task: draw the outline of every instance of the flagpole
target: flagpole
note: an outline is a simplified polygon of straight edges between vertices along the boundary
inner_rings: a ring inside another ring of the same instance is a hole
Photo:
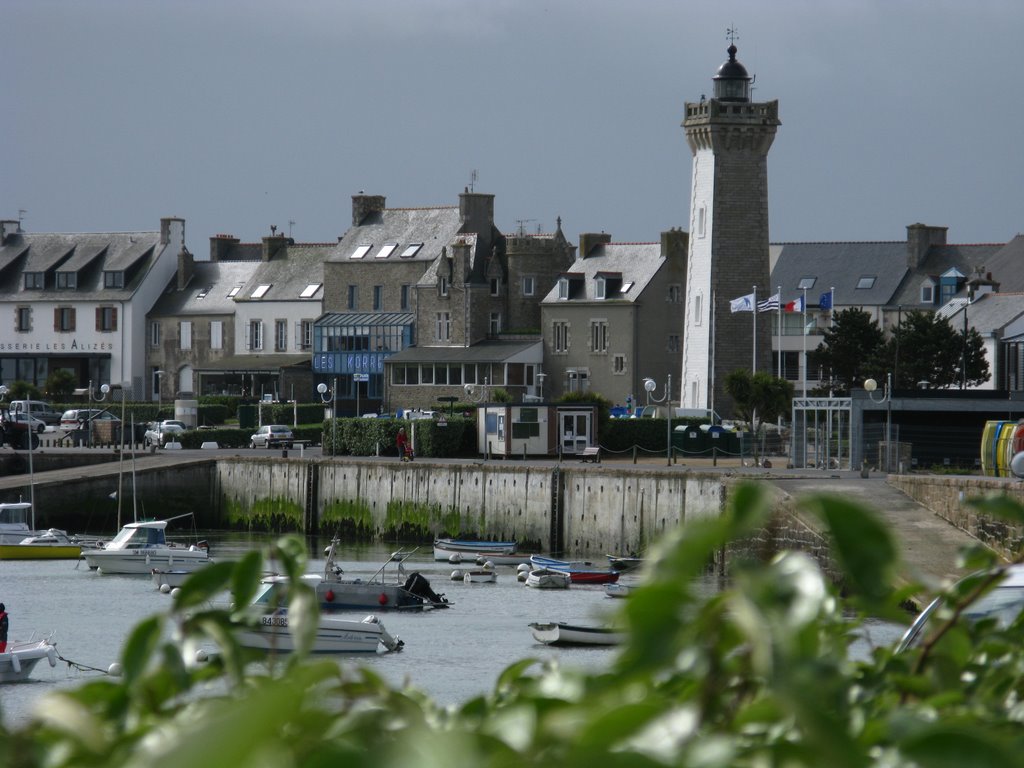
[[[834,306],[834,285],[830,289],[830,328],[834,328],[835,307]]]
[[[716,293],[712,290],[711,299],[712,307],[710,328],[709,330],[711,342],[710,346],[711,350],[711,361],[708,394],[708,398],[709,406],[713,413],[715,407],[714,403],[715,385],[715,342],[717,323],[716,319],[717,315],[716,308]],[[694,402],[692,406],[697,407],[698,403]]]
[[[807,398],[807,381],[808,375],[807,366],[806,347],[807,325],[806,288],[803,288],[802,303],[803,318],[802,321],[802,329],[803,349],[802,353],[803,363],[803,397]]]
[[[783,375],[782,368],[782,312],[781,285],[777,287],[777,294],[778,299],[777,308],[777,334],[778,372],[778,378],[782,379]]]
[[[753,349],[752,372],[755,375],[757,371],[757,360],[756,356],[757,352],[757,325],[756,318],[758,313],[757,310],[757,286],[753,285],[753,309],[752,313],[753,317]]]

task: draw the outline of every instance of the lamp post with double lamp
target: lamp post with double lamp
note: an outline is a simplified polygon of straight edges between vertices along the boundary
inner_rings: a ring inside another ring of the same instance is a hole
[[[100,395],[94,396],[93,383],[90,379],[89,386],[89,396],[90,400],[99,403],[105,400],[110,390],[110,384],[102,384],[99,389]],[[88,414],[88,441],[89,447],[92,447],[93,441],[92,439],[93,427],[92,428],[94,418],[90,408]]]
[[[332,438],[332,448],[331,452],[332,458],[335,454],[336,446],[336,429],[337,421],[336,406],[337,384],[336,376],[332,381],[333,387],[329,390],[326,384],[322,382],[317,385],[317,389],[322,401],[325,405],[331,402]]]
[[[878,384],[876,380],[872,378],[865,380],[864,384],[864,388],[868,393],[871,400],[878,403],[885,402],[887,406],[886,421],[886,472],[891,472],[892,462],[891,421],[891,402],[892,398],[891,385],[892,375],[890,371],[887,376],[883,393],[880,399],[875,399],[874,392],[878,389]]]
[[[671,440],[671,374],[668,374],[665,392],[661,398],[654,397],[653,393],[657,386],[655,381],[651,378],[644,378],[643,385],[647,395],[647,401],[649,405],[652,400],[657,403],[666,402],[666,435],[667,445],[666,449],[667,465],[671,466],[672,449]]]

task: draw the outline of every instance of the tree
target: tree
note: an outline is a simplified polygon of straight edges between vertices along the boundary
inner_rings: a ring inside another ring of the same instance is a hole
[[[831,389],[835,394],[848,395],[851,388],[859,387],[870,374],[869,367],[875,362],[885,343],[883,331],[869,313],[856,307],[836,312],[833,325],[824,331],[822,344],[812,353],[813,363],[828,372],[833,385]]]
[[[74,374],[70,371],[66,369],[56,369],[51,371],[46,381],[45,390],[47,397],[59,401],[66,401],[73,391],[77,380]]]
[[[741,420],[748,422],[755,433],[763,433],[765,422],[771,422],[790,411],[794,391],[792,383],[762,371],[752,374],[747,369],[737,369],[728,374],[725,383],[726,392],[733,398],[735,411]],[[758,462],[757,441],[754,440],[754,460]]]
[[[984,354],[983,342],[976,330],[956,331],[949,320],[934,313],[915,310],[906,315],[881,352],[875,373],[881,376],[890,371],[894,373],[893,388],[912,389],[921,387],[935,389],[955,387],[972,387],[980,385],[990,378],[989,366]]]

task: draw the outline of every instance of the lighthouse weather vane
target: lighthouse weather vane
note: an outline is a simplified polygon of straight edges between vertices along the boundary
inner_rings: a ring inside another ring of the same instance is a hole
[[[730,43],[734,44],[736,39],[738,39],[738,31],[734,24],[726,30],[727,39],[729,39]]]

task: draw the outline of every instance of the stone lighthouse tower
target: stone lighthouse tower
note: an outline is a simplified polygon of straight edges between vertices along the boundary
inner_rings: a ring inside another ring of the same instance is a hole
[[[778,101],[751,102],[751,78],[736,57],[737,48],[730,44],[729,57],[714,76],[714,97],[686,104],[683,126],[693,156],[690,223],[680,401],[684,408],[713,408],[723,415],[730,415],[733,406],[724,389],[725,377],[736,368],[771,372],[771,313],[758,313],[756,339],[752,312],[731,312],[730,301],[755,292],[759,301],[775,293],[770,286],[767,157],[778,127]]]

